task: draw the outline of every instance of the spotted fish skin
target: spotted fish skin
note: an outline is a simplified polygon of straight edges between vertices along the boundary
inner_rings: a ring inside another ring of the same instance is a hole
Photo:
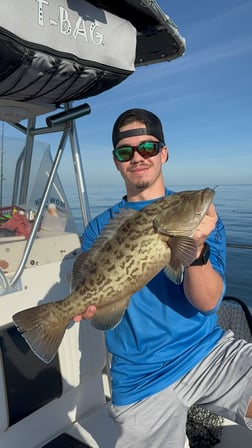
[[[76,259],[73,266],[71,292],[65,299],[39,305],[35,307],[20,311],[13,316],[14,323],[29,345],[39,358],[48,363],[54,358],[63,337],[66,327],[74,316],[84,313],[89,305],[96,305],[97,313],[91,320],[92,325],[97,328],[105,330],[113,328],[120,322],[129,303],[131,295],[143,287],[164,268],[166,273],[175,283],[180,283],[182,276],[183,266],[187,266],[195,259],[197,250],[195,242],[192,238],[193,233],[205,215],[214,197],[214,190],[207,188],[202,190],[192,190],[179,192],[165,197],[154,202],[139,211],[125,210],[115,215],[88,252],[82,252]]]

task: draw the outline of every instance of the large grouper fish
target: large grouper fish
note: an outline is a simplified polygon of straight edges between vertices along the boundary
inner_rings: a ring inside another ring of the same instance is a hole
[[[142,288],[158,273],[163,269],[168,277],[175,283],[181,283],[184,267],[189,265],[196,257],[196,244],[192,236],[195,230],[205,215],[214,197],[214,190],[209,188],[198,190],[184,191],[172,194],[151,203],[139,211],[129,210],[124,210],[114,216],[94,243],[89,251],[80,253],[74,262],[72,271],[71,292],[65,299],[39,305],[16,313],[13,317],[14,322],[20,332],[36,355],[46,363],[50,362],[55,355],[64,335],[66,328],[74,316],[84,313],[89,305],[96,305],[97,313],[91,320],[92,325],[97,329],[104,330],[114,328],[121,320],[129,304],[131,295]]]

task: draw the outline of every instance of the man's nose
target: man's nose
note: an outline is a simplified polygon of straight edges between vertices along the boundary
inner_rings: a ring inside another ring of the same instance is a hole
[[[130,162],[132,163],[136,163],[140,161],[143,161],[144,159],[144,158],[135,148],[133,155],[133,156]]]

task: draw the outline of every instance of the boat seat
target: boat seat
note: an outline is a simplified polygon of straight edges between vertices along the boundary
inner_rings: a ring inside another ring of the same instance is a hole
[[[198,406],[193,406],[188,410],[187,427],[187,433],[190,444],[190,448],[211,448],[220,442],[223,428],[224,420],[222,417],[218,416],[211,412]],[[238,338],[247,340],[248,342],[252,342],[252,316],[246,304],[238,298],[230,296],[225,296],[218,312],[218,324],[225,330],[232,330],[235,336]]]
[[[225,330],[231,329],[234,333],[236,337],[244,339],[249,342],[252,342],[252,316],[248,308],[245,303],[241,300],[235,297],[231,296],[225,296],[220,308],[218,312],[218,322],[221,327]]]

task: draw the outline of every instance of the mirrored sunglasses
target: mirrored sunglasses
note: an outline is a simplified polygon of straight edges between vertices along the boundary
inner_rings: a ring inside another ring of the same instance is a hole
[[[133,158],[134,154],[135,150],[136,151],[145,159],[150,158],[157,155],[159,152],[161,148],[165,146],[164,143],[160,142],[148,141],[146,141],[141,143],[137,146],[124,145],[114,149],[113,154],[117,161],[121,162],[125,162],[129,161]]]

